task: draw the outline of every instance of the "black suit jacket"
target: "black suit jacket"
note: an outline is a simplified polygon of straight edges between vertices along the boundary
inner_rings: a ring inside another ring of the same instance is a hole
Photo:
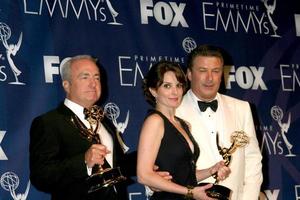
[[[80,135],[80,131],[70,120],[75,114],[62,103],[58,108],[38,117],[33,120],[30,131],[30,176],[31,182],[37,189],[51,194],[53,200],[65,200],[69,199],[76,200],[88,200],[117,199],[127,199],[127,195],[125,186],[130,183],[130,179],[118,185],[117,186],[117,195],[112,187],[102,189],[90,195],[87,194],[87,186],[85,181],[88,176],[85,161],[85,152],[93,144]],[[128,177],[129,176],[135,175],[136,153],[124,154],[118,141],[116,135],[116,129],[109,119],[105,117],[102,122],[103,125],[112,136],[114,144],[114,156],[113,158],[114,166],[120,166],[123,174]]]

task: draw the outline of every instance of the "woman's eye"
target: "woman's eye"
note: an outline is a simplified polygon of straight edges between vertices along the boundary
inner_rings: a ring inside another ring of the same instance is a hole
[[[183,84],[179,83],[178,85],[177,83],[177,88],[183,88]]]
[[[171,85],[169,84],[164,84],[163,87],[166,88],[171,88]]]

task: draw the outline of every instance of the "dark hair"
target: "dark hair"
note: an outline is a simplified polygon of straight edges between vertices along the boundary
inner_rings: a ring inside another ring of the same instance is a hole
[[[162,85],[163,81],[164,75],[166,72],[170,71],[174,72],[177,79],[183,86],[183,89],[184,93],[187,88],[187,80],[185,74],[179,64],[174,62],[166,61],[162,60],[152,66],[148,72],[143,80],[142,88],[143,88],[144,95],[148,103],[152,105],[153,106],[155,106],[156,102],[155,101],[155,97],[153,97],[149,90],[149,88],[153,88],[157,89],[158,87]]]
[[[188,55],[187,60],[187,68],[191,70],[193,66],[193,61],[194,61],[196,57],[200,56],[215,57],[219,58],[223,64],[224,62],[224,60],[222,51],[219,47],[211,45],[204,44],[204,45],[197,46],[196,48],[192,50],[192,52]]]

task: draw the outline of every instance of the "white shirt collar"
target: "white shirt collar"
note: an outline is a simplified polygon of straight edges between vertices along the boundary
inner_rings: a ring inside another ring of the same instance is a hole
[[[83,114],[84,107],[83,107],[80,105],[66,98],[65,97],[64,104],[66,106],[73,112],[78,116],[81,121],[84,121],[84,112]]]
[[[191,88],[188,92],[191,97],[193,100],[193,101],[197,102],[198,101],[204,101],[200,99],[194,94],[194,93]],[[213,100],[210,101],[212,101],[216,99],[217,100],[219,96],[219,93],[217,93],[217,94]]]

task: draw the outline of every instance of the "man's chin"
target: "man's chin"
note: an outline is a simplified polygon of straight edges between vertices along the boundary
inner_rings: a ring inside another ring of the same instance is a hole
[[[217,93],[215,92],[206,92],[208,93],[204,93],[203,96],[204,99],[202,100],[208,100],[206,101],[213,100],[215,98]]]
[[[91,106],[95,104],[99,99],[100,98],[89,98],[87,102],[89,102],[87,103],[91,105]]]

